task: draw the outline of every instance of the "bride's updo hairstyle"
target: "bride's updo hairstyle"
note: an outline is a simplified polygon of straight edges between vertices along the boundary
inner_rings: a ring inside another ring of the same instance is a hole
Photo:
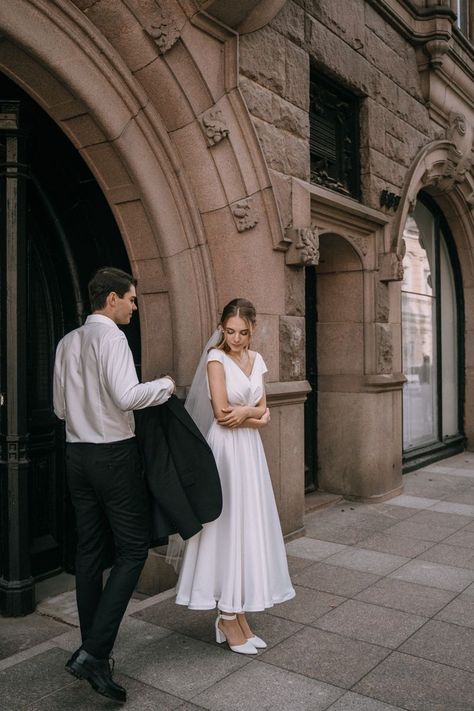
[[[231,301],[224,307],[220,321],[220,325],[224,330],[227,320],[231,317],[239,317],[247,323],[251,335],[256,323],[256,312],[255,308],[251,302],[242,298],[236,298]],[[227,352],[230,350],[226,343],[224,333],[222,331],[222,337],[216,347]]]

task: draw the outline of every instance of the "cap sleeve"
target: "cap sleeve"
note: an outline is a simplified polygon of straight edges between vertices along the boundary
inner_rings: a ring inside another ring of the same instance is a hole
[[[220,350],[216,348],[212,348],[209,352],[208,355],[207,360],[208,364],[210,362],[217,361],[223,364],[224,364],[224,353]]]
[[[268,369],[264,360],[260,353],[257,353],[258,363],[259,361],[260,371],[262,375],[263,375],[268,372]]]

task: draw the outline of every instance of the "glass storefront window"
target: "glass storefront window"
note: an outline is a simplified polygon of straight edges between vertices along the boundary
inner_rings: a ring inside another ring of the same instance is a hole
[[[412,214],[407,219],[404,232],[406,251],[404,259],[404,278],[402,286],[402,318],[403,370],[407,380],[403,392],[403,444],[405,453],[439,443],[458,434],[458,365],[457,342],[457,309],[454,276],[445,239],[435,215],[420,200]]]

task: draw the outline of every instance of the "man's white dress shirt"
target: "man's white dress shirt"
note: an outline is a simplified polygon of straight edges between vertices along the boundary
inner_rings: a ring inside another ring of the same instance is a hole
[[[89,316],[83,326],[69,333],[59,342],[56,353],[54,372],[54,410],[56,415],[66,423],[66,438],[67,442],[105,443],[128,439],[134,436],[134,419],[132,410],[161,404],[167,401],[173,392],[175,384],[168,378],[162,378],[146,383],[139,383],[131,351],[125,335],[111,319],[104,315],[94,314]]]

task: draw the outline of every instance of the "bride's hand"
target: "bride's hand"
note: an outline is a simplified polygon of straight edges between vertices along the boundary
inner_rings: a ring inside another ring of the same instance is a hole
[[[246,406],[238,406],[232,407],[230,406],[226,408],[222,408],[223,415],[216,421],[222,426],[232,428],[237,427],[243,423],[249,416],[248,409]]]
[[[264,413],[260,419],[261,423],[265,425],[269,423],[271,418],[270,415],[270,411],[268,407],[267,407]]]

